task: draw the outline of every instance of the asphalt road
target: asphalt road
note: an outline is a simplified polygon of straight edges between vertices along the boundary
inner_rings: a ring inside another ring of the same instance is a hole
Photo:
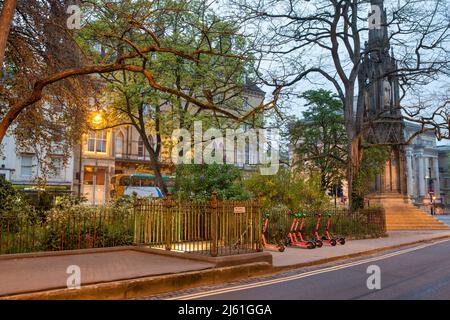
[[[421,245],[351,262],[337,264],[323,268],[317,268],[311,271],[301,272],[297,274],[262,280],[252,283],[246,283],[215,289],[207,289],[187,294],[170,297],[174,299],[245,300],[271,300],[336,299],[450,299],[450,240]],[[367,279],[372,275],[367,273],[368,266],[379,266],[381,289],[367,289]]]

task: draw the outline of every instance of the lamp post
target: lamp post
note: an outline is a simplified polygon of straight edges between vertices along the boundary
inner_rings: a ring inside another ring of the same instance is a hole
[[[435,196],[433,191],[431,191],[429,192],[430,198],[430,209],[431,215],[434,215],[435,204],[436,196]]]
[[[434,194],[432,197],[432,215],[435,215],[436,211],[435,205],[436,201],[436,197]]]

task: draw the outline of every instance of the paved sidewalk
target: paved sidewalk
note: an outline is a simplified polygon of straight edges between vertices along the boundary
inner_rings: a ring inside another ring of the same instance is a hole
[[[435,217],[439,220],[445,223],[450,226],[450,215],[435,215],[437,216],[433,216]]]
[[[121,285],[130,281],[138,283],[142,279],[143,283],[137,285],[146,295],[150,295],[154,287],[151,283],[152,276],[164,275],[174,280],[170,282],[172,291],[178,290],[182,283],[185,288],[204,284],[205,277],[209,277],[212,283],[245,277],[257,273],[275,271],[280,268],[293,268],[297,266],[308,264],[319,264],[327,261],[363,254],[369,251],[398,246],[445,237],[450,237],[450,231],[396,231],[389,233],[389,237],[384,238],[360,240],[350,240],[344,246],[338,245],[334,247],[325,246],[312,250],[296,248],[287,248],[284,253],[272,252],[274,269],[267,266],[263,268],[260,263],[253,265],[249,264],[236,266],[235,271],[229,268],[217,269],[217,273],[214,272],[216,264],[203,261],[198,261],[128,249],[115,249],[111,251],[103,251],[72,254],[0,259],[0,297],[10,295],[67,288],[66,283],[68,276],[66,272],[68,265],[78,265],[81,269],[81,280],[82,288],[89,288],[88,284],[115,283],[116,292],[122,292]],[[101,292],[105,290],[100,287],[94,290],[90,298],[102,298]],[[195,277],[191,277],[180,280],[180,275],[190,271],[198,272]],[[228,270],[228,276],[224,275],[224,270]],[[165,279],[161,281],[168,283]]]
[[[389,237],[373,239],[355,240],[350,240],[344,245],[339,245],[332,247],[324,245],[322,248],[311,249],[295,248],[287,248],[283,253],[277,252],[272,252],[273,258],[273,267],[286,267],[301,264],[348,255],[354,255],[373,250],[377,250],[388,247],[397,246],[405,244],[447,236],[450,237],[450,231],[419,230],[421,231],[394,231],[388,232]]]
[[[72,255],[50,256],[0,260],[0,296],[63,288],[67,288],[66,282],[69,275],[65,272],[69,265],[78,265],[81,270],[81,285],[144,277],[208,269],[215,265],[200,261],[196,261],[130,250],[120,250],[122,251],[100,252]]]

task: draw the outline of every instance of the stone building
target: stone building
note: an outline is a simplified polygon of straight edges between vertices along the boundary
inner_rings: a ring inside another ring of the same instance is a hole
[[[12,183],[15,188],[21,190],[30,190],[44,189],[47,191],[70,192],[72,188],[73,164],[73,158],[69,157],[67,160],[61,152],[55,151],[54,153],[37,156],[35,148],[21,149],[17,147],[14,135],[6,135],[0,147],[0,177],[4,178]],[[43,160],[44,158],[46,163],[51,163],[51,169],[47,168],[46,172],[42,171],[46,166]]]
[[[439,167],[440,197],[442,202],[447,208],[450,207],[450,145],[437,146],[438,154]]]
[[[82,143],[74,151],[73,190],[75,194],[82,194],[91,204],[102,204],[110,200],[111,187],[110,182],[112,176],[116,174],[132,174],[141,171],[152,171],[149,154],[136,128],[130,125],[99,131],[93,131],[83,136]],[[265,94],[257,85],[247,84],[242,97],[243,105],[241,111],[250,110],[260,104],[264,99]],[[171,161],[171,154],[169,137],[163,138],[160,159],[162,175],[172,175],[175,168]],[[244,170],[252,170],[251,159],[246,155],[247,162],[240,166]],[[243,131],[249,129],[249,125],[243,124]],[[154,135],[149,134],[150,141],[155,141]]]
[[[440,170],[439,169],[439,150],[436,145],[436,138],[433,132],[425,132],[414,138],[409,145],[405,146],[405,153],[407,166],[407,194],[410,200],[416,204],[430,203],[433,198],[437,203],[441,203],[444,196],[441,192]],[[405,128],[405,139],[407,139],[413,134],[419,131],[422,126],[412,123],[406,123]]]

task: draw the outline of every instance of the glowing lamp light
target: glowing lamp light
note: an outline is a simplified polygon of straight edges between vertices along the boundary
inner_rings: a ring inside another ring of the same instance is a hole
[[[102,113],[100,112],[94,112],[91,117],[91,122],[94,127],[98,128],[104,125],[104,117]]]

